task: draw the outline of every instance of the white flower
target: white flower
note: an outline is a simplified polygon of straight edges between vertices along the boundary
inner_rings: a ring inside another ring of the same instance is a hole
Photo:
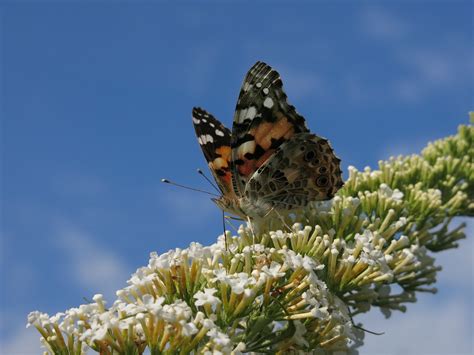
[[[220,299],[214,296],[214,295],[217,291],[216,289],[212,288],[205,288],[204,291],[205,292],[199,291],[194,295],[195,300],[196,298],[195,305],[198,306],[209,305],[214,307],[221,303]]]
[[[225,346],[227,346],[230,342],[230,338],[225,334],[221,332],[219,332],[216,328],[212,328],[207,334],[216,345]]]
[[[90,340],[91,342],[104,340],[106,337],[108,330],[108,329],[107,325],[102,325],[95,328],[94,328],[92,333],[90,337]]]
[[[185,336],[189,337],[198,332],[198,330],[194,323],[190,322],[186,322],[185,320],[180,320],[179,322],[182,328],[182,334]]]
[[[329,316],[328,308],[326,307],[313,307],[315,308],[311,309],[311,315],[315,318],[323,319]]]
[[[170,262],[169,253],[165,253],[161,255],[159,255],[155,252],[151,252],[148,267],[153,270],[156,269],[169,269],[170,265]]]
[[[214,329],[215,327],[214,321],[210,319],[206,319],[202,320],[202,322],[203,326],[207,329]]]
[[[152,272],[151,271],[148,267],[143,267],[139,269],[138,269],[127,282],[130,285],[137,287],[146,287],[147,285],[152,283],[154,278],[156,277],[156,274]]]
[[[190,257],[194,259],[204,259],[213,256],[209,247],[203,247],[200,243],[192,242],[189,247],[189,248],[185,250],[186,252],[189,256]]]
[[[246,346],[244,342],[241,342],[236,345],[237,346],[233,349],[232,353],[239,355],[246,351]]]
[[[227,283],[228,279],[226,269],[222,268],[221,269],[217,269],[213,271],[213,273],[216,277],[212,280],[215,282],[218,281],[220,282]]]
[[[279,263],[272,261],[270,267],[269,267],[266,265],[263,266],[261,271],[270,277],[274,279],[277,279],[284,276],[285,274],[284,272],[280,272],[281,266]]]
[[[256,280],[252,277],[251,277],[246,273],[240,273],[231,275],[230,276],[227,282],[231,287],[232,288],[232,292],[239,295],[243,293],[246,287],[250,285],[255,284]]]
[[[304,337],[304,333],[305,335],[307,331],[306,328],[300,321],[296,320],[294,322],[293,320],[296,329],[291,340],[296,344],[301,346],[308,347],[309,345],[305,338]]]
[[[28,314],[28,322],[26,327],[28,328],[32,325],[38,325],[42,327],[46,324],[50,324],[49,315],[46,313],[42,313],[38,311],[33,311]]]
[[[293,250],[281,250],[279,252],[285,256],[285,262],[290,268],[295,269],[302,267],[307,271],[319,270],[325,267],[323,265],[319,265],[315,260],[308,256],[303,256],[294,252]]]
[[[154,297],[148,294],[142,296],[142,301],[144,306],[151,314],[158,315],[162,309],[162,305],[165,300],[164,297],[159,297],[155,299]]]
[[[387,184],[384,183],[380,185],[379,191],[382,195],[393,199],[398,201],[403,199],[404,195],[400,190],[396,189],[392,190]]]

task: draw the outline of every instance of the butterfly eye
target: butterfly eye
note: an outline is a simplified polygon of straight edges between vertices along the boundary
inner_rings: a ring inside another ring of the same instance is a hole
[[[328,179],[326,175],[320,175],[316,180],[316,185],[319,187],[325,187],[328,183]]]

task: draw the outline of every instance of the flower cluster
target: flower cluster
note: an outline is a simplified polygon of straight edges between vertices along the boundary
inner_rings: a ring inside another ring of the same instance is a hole
[[[151,353],[205,351],[227,353],[249,351],[265,351],[300,348],[344,349],[352,335],[352,325],[346,305],[336,296],[330,292],[325,282],[318,277],[317,272],[325,268],[310,257],[304,256],[286,248],[273,248],[260,244],[244,245],[241,238],[234,237],[229,251],[225,250],[223,239],[207,248],[194,242],[187,250],[176,249],[160,256],[152,252],[148,266],[138,269],[128,282],[129,286],[117,292],[117,301],[108,309],[101,295],[94,296],[93,302],[50,317],[35,311],[30,314],[28,321],[39,330],[50,352],[56,353],[65,345],[71,352],[88,347],[102,353],[121,353],[128,349],[136,349],[140,354],[147,346]],[[241,235],[250,233],[250,229],[240,228]],[[290,238],[298,236],[299,231],[288,234]]]
[[[460,126],[458,134],[429,145],[420,156],[398,157],[379,163],[379,170],[349,168],[349,180],[332,201],[314,203],[302,210],[262,221],[260,225],[241,226],[234,237],[228,232],[213,245],[205,246],[193,242],[187,249],[175,249],[161,255],[152,252],[148,265],[137,270],[128,281],[128,286],[116,292],[117,298],[109,308],[101,295],[96,295],[90,303],[51,316],[35,311],[28,316],[28,325],[34,326],[41,334],[41,341],[50,354],[83,354],[90,348],[102,354],[143,354],[146,350],[153,354],[171,353],[236,354],[247,352],[343,351],[360,344],[363,335],[352,317],[378,306],[388,317],[393,310],[405,311],[407,302],[416,302],[416,292],[435,292],[436,268],[432,253],[457,246],[456,242],[463,237],[463,225],[451,230],[449,224],[454,216],[474,216],[474,128],[470,126]],[[393,289],[402,289],[400,294],[392,294]]]

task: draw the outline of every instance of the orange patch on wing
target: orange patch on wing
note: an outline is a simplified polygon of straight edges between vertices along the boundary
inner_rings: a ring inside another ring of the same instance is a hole
[[[231,147],[229,146],[222,146],[216,149],[216,153],[220,155],[226,162],[227,160],[227,165],[228,167],[228,162],[230,162],[231,156]]]
[[[251,175],[261,166],[268,160],[275,151],[276,150],[272,149],[267,151],[257,160],[252,160],[244,159],[244,164],[243,164],[238,167],[239,173],[240,174],[244,176],[248,176]]]
[[[230,146],[223,146],[216,148],[216,153],[221,156],[208,163],[209,167],[213,173],[218,183],[224,190],[224,195],[235,196],[232,185],[232,173],[230,172],[230,168],[231,150]],[[216,173],[218,170],[225,173],[225,175],[220,175]]]
[[[283,137],[287,139],[294,135],[294,128],[293,124],[288,121],[287,117],[283,116],[281,113],[277,113],[277,122],[264,122],[258,126],[253,129],[251,129],[249,133],[254,135],[256,142],[264,149],[269,149],[271,145],[273,139],[277,140]]]
[[[263,156],[259,158],[256,163],[256,168],[258,169],[262,164],[266,162],[275,151],[276,150],[272,149],[267,151],[262,155]]]
[[[247,177],[251,175],[270,158],[275,151],[275,149],[270,149],[273,140],[277,140],[282,138],[287,139],[291,138],[294,134],[294,125],[290,122],[286,116],[279,112],[275,113],[277,118],[276,122],[263,122],[249,130],[249,134],[253,135],[255,143],[261,146],[266,151],[258,160],[248,159],[244,157],[248,147],[239,152],[238,157],[245,162],[238,167],[239,174]]]

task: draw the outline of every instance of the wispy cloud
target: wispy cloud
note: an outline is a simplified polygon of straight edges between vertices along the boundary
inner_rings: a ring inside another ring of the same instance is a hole
[[[67,173],[59,173],[52,177],[51,181],[54,191],[64,196],[73,196],[96,197],[97,195],[106,191],[107,187],[103,180],[93,175],[89,175],[82,173],[69,172]]]
[[[19,325],[15,327],[13,334],[0,344],[0,353],[5,354],[19,354],[17,355],[37,354],[41,353],[40,347],[41,345],[40,340],[40,334],[34,329],[30,328],[26,329],[25,325]],[[26,325],[26,318],[24,322]]]
[[[276,63],[273,67],[277,68],[284,81],[285,91],[291,94],[289,98],[290,101],[303,99],[307,97],[311,97],[322,96],[326,93],[327,87],[325,84],[324,80],[321,76],[316,74],[313,70],[296,69]]]
[[[447,89],[461,85],[471,85],[474,74],[472,62],[472,57],[466,56],[466,47],[453,43],[449,43],[445,40],[436,47],[413,48],[409,47],[405,48],[401,47],[397,49],[396,55],[402,65],[406,68],[407,72],[406,76],[397,80],[393,84],[393,89],[395,94],[405,101],[417,101],[433,92]]]
[[[219,208],[211,201],[209,197],[192,191],[185,191],[178,189],[174,189],[171,191],[163,191],[163,188],[160,188],[158,197],[162,204],[167,207],[170,211],[169,215],[176,221],[186,221],[189,225],[209,218],[219,218]]]
[[[473,282],[474,278],[474,257],[473,253],[474,247],[474,218],[459,218],[455,221],[460,223],[464,221],[467,225],[465,230],[466,238],[458,242],[459,246],[458,248],[449,250],[436,254],[436,263],[442,266],[443,270],[438,273],[438,283],[440,290],[445,289],[462,289],[464,294],[470,294],[474,296]],[[474,307],[474,301],[472,305]]]
[[[428,354],[456,354],[463,355],[472,354],[473,348],[471,338],[472,330],[472,322],[470,314],[472,313],[472,304],[468,303],[465,298],[456,297],[435,302],[428,301],[427,297],[422,297],[416,305],[410,305],[406,313],[394,313],[391,318],[385,319],[381,313],[373,310],[364,316],[358,317],[356,321],[362,320],[366,329],[384,332],[381,336],[366,334],[365,339],[365,344],[361,349],[364,354],[405,354],[409,355]],[[428,297],[437,297],[429,294]]]
[[[461,87],[469,87],[474,77],[474,66],[470,43],[467,38],[449,33],[438,36],[436,42],[430,41],[413,43],[412,38],[421,24],[413,23],[397,14],[382,7],[368,6],[360,14],[361,30],[368,38],[379,41],[382,45],[386,44],[386,52],[392,52],[392,57],[398,65],[401,76],[387,80],[384,84],[383,95],[391,95],[406,103],[420,102],[434,93],[443,92]],[[375,91],[360,81],[357,86],[360,91]]]
[[[360,18],[362,30],[370,36],[377,39],[388,40],[400,39],[407,34],[409,27],[407,23],[398,17],[384,9],[380,7],[368,7],[363,10]]]
[[[131,273],[126,264],[116,255],[110,250],[94,241],[93,237],[76,226],[70,223],[64,221],[58,225],[57,230],[56,246],[61,249],[67,255],[69,264],[65,266],[70,268],[71,276],[72,280],[91,292],[104,294],[106,298],[110,299],[115,297],[115,291],[120,288],[124,287],[128,278]]]

